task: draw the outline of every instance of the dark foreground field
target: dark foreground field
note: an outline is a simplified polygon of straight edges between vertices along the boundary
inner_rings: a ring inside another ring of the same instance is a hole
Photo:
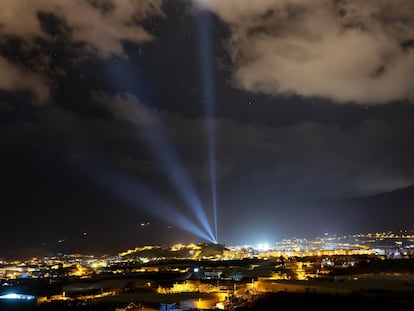
[[[253,305],[246,308],[238,308],[239,311],[280,310],[303,310],[308,311],[325,310],[329,311],[336,310],[414,310],[414,294],[392,294],[384,292],[369,292],[353,295],[345,295],[347,296],[338,295],[306,293],[294,293],[280,292],[265,295],[257,300]]]
[[[414,310],[414,295],[410,294],[382,292],[366,292],[359,294],[342,296],[340,295],[334,295],[307,293],[294,293],[280,292],[278,293],[266,294],[256,300],[254,304],[248,307],[240,307],[232,310],[246,311],[267,310],[302,310],[306,311],[317,310],[395,310]],[[0,305],[0,311],[50,311],[54,310],[81,311],[115,311],[116,303],[107,302],[93,303],[85,305],[44,304],[40,305],[26,303],[1,302]],[[155,305],[150,307],[156,307]]]

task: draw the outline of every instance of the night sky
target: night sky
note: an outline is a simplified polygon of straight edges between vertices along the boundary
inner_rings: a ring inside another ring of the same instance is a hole
[[[183,217],[200,228],[200,211],[193,213],[199,200],[214,234],[213,187],[217,192],[218,243],[245,244],[269,243],[294,236],[310,238],[327,232],[340,234],[412,226],[414,213],[403,197],[392,203],[358,208],[343,203],[414,185],[414,18],[414,2],[410,0],[254,0],[80,0],[62,1],[0,0],[0,165],[2,220],[2,238],[0,257],[20,249],[46,249],[52,251],[115,252],[140,245],[206,241],[184,222]]]

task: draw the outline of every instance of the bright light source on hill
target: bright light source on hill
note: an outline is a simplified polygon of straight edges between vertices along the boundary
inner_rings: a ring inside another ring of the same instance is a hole
[[[268,243],[259,243],[257,246],[257,250],[262,251],[267,251],[271,248],[270,247]]]

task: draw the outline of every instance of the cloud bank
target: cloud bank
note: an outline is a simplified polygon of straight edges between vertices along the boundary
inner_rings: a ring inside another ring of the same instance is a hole
[[[295,94],[327,98],[337,102],[382,103],[400,100],[414,100],[413,82],[414,58],[414,20],[411,15],[414,10],[414,2],[410,0],[266,0],[249,1],[227,0],[196,1],[200,5],[215,12],[230,28],[231,34],[227,43],[228,51],[233,62],[233,81],[237,87],[250,91],[271,94]]]
[[[40,38],[49,42],[53,41],[53,35],[42,24],[39,18],[40,14],[50,14],[63,24],[68,32],[68,37],[71,43],[82,45],[87,51],[101,58],[108,58],[112,56],[125,56],[122,44],[123,41],[140,42],[151,39],[151,35],[141,26],[141,22],[152,15],[161,15],[161,0],[141,0],[137,1],[131,0],[73,0],[69,1],[39,0],[35,1],[27,0],[17,0],[13,1],[1,0],[0,21],[0,43],[10,38],[17,38],[23,41],[27,50],[36,45],[36,39]],[[0,89],[8,91],[25,90],[35,94],[39,102],[45,102],[49,95],[49,83],[46,72],[42,72],[39,68],[22,68],[9,60],[0,53],[0,70],[3,76],[0,80]]]
[[[405,143],[413,139],[413,124],[408,116],[393,124],[378,119],[366,120],[351,128],[343,128],[337,125],[307,122],[279,128],[260,125],[248,125],[228,118],[217,118],[215,122],[217,126],[217,171],[220,188],[225,189],[233,188],[237,191],[267,191],[289,196],[293,193],[299,193],[303,196],[350,196],[387,191],[406,186],[414,183],[414,169],[409,169],[414,150]],[[113,113],[114,120],[129,123],[144,129],[146,134],[157,129],[160,123],[167,129],[175,149],[181,155],[193,179],[199,184],[209,184],[208,161],[204,147],[205,141],[205,119],[189,118],[182,115],[156,111],[142,103],[133,95],[96,93],[93,98]],[[128,156],[128,166],[139,172],[143,172],[145,168],[139,168],[143,159]]]

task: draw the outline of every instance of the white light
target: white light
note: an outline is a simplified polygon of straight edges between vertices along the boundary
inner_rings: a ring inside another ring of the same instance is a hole
[[[19,297],[20,296],[14,293],[10,293],[12,294],[8,294],[1,296],[1,298],[6,299],[18,299]]]
[[[18,294],[14,293],[9,293],[11,294],[8,294],[0,296],[0,299],[19,299],[30,300],[35,299],[35,297],[31,295]]]
[[[257,250],[262,251],[267,251],[271,248],[270,247],[268,243],[261,243],[257,245]]]

